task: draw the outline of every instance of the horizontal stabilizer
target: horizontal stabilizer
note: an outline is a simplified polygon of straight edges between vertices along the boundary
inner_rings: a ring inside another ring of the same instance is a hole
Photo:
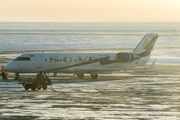
[[[155,65],[155,63],[157,59],[155,59],[151,65],[150,65],[148,69],[153,69]]]

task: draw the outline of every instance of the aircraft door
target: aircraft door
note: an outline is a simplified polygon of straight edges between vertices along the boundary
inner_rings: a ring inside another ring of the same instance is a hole
[[[35,64],[37,69],[41,69],[43,65],[43,63],[42,58],[40,54],[35,54],[36,64]]]

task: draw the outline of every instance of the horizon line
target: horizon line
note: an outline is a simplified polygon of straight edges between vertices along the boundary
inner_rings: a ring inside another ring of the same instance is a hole
[[[180,21],[178,22],[179,21],[174,22],[176,21],[160,21],[162,22],[158,21],[0,21],[1,23],[3,22],[10,23],[15,22],[19,23],[17,22],[27,23],[31,23],[29,22],[36,23],[180,23]]]

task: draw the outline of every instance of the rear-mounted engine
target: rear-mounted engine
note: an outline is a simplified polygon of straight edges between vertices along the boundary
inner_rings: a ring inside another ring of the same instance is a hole
[[[133,61],[134,60],[140,59],[140,56],[136,55],[134,55],[131,53],[118,53],[116,56],[117,61],[122,62],[129,63]]]

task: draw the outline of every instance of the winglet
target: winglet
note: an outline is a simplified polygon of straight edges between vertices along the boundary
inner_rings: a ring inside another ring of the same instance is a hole
[[[151,65],[150,65],[148,69],[153,69],[155,65],[155,63],[157,59],[155,59]]]

